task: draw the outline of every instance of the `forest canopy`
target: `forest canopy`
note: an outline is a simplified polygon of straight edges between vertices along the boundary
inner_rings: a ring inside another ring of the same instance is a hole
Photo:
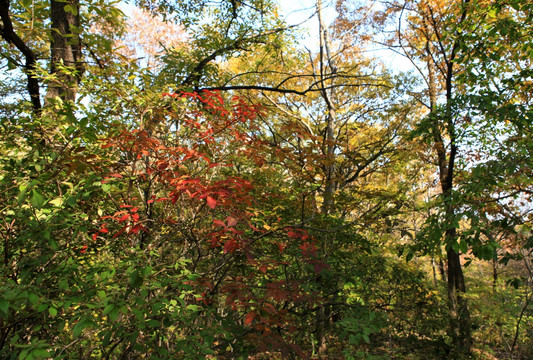
[[[533,3],[521,0],[306,0],[300,21],[286,21],[287,5],[275,0],[179,0],[122,2],[113,0],[0,0],[0,358],[12,360],[55,359],[528,359],[533,357],[533,109]]]

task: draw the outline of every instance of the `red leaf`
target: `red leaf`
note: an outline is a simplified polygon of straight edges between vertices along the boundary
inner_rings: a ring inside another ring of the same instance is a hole
[[[263,305],[263,310],[268,313],[273,314],[277,313],[276,312],[276,310],[272,304],[265,302]]]
[[[213,223],[218,226],[224,227],[226,226],[224,222],[220,220],[214,220]]]
[[[126,214],[124,215],[117,221],[122,222],[123,222],[127,220],[130,216],[130,214]]]
[[[130,233],[136,234],[140,232],[142,230],[147,230],[141,225],[136,225],[131,228]]]
[[[245,326],[250,325],[253,321],[256,315],[256,314],[253,310],[246,315],[245,322]]]
[[[237,244],[235,240],[233,239],[229,239],[231,240],[226,241],[224,245],[224,253],[231,253],[237,248]]]
[[[232,217],[227,217],[227,219],[226,219],[228,223],[228,227],[232,227],[236,225],[238,223],[237,219],[236,219]]]
[[[113,238],[116,238],[126,231],[126,229],[129,227],[125,226],[114,235]]]
[[[87,251],[88,247],[87,245],[84,245],[80,250],[81,253],[85,253]]]
[[[207,198],[206,198],[208,206],[212,209],[215,209],[217,203],[215,199],[214,200],[211,196],[207,196]]]
[[[226,299],[226,303],[225,301],[226,306],[228,306],[234,304],[234,301],[236,297],[236,294],[232,293],[231,294],[230,293]]]

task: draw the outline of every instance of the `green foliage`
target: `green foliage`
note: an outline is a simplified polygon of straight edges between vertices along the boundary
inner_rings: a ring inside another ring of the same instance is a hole
[[[531,36],[531,5],[518,0],[501,2],[472,1],[466,9],[453,2],[437,20],[431,42],[445,53],[455,51],[452,96],[437,97],[428,114],[420,105],[428,95],[412,75],[392,75],[352,46],[365,30],[348,22],[346,3],[338,2],[341,16],[331,32],[342,49],[327,62],[323,53],[301,51],[271,0],[139,2],[146,10],[164,10],[166,20],[184,31],[186,42],[157,54],[158,66],[148,67],[124,48],[128,19],[112,0],[65,4],[66,12],[81,15],[80,27],[68,29],[83,40],[83,74],[65,59],[59,70],[79,77],[75,101],[43,96],[47,86],[61,77],[49,73],[50,29],[49,3],[21,1],[11,2],[8,15],[22,41],[41,60],[31,72],[41,87],[42,110],[27,102],[25,53],[3,36],[0,65],[6,71],[0,89],[0,359],[169,359],[250,358],[443,359],[451,357],[446,269],[437,269],[446,251],[453,250],[463,262],[469,291],[464,296],[470,301],[477,350],[530,357],[532,312],[531,253],[533,246],[530,205],[532,182],[531,44],[522,40]],[[435,149],[449,159],[453,146],[459,146],[451,186],[436,189]],[[433,48],[412,36],[411,55],[424,62],[423,52]],[[406,19],[414,35],[424,15],[423,6]],[[434,53],[435,70],[444,70],[447,59],[442,53]],[[258,87],[293,93],[257,92]],[[225,92],[198,90],[203,88],[223,88]],[[464,21],[454,21],[464,9]]]

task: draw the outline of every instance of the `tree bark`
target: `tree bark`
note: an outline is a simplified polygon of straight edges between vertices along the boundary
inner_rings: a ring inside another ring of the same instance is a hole
[[[9,0],[0,0],[0,17],[2,21],[2,25],[0,25],[0,35],[4,40],[13,45],[25,56],[25,62],[24,71],[27,76],[27,88],[31,101],[34,113],[39,116],[41,112],[40,89],[39,82],[34,73],[37,65],[37,57],[33,50],[29,48],[27,44],[22,39],[14,30],[12,21],[9,12],[10,4]]]
[[[327,28],[324,23],[322,9],[323,5],[321,0],[317,0],[317,13],[319,22],[320,50],[319,54],[320,78],[320,84],[321,88],[320,93],[325,102],[327,107],[326,120],[326,127],[324,130],[324,147],[325,163],[323,168],[324,172],[324,184],[323,201],[321,209],[322,216],[328,216],[334,205],[334,199],[335,185],[334,181],[335,161],[335,145],[334,130],[336,119],[336,91],[334,86],[330,86],[329,89],[325,79],[329,77],[331,83],[337,70],[334,59],[331,55],[330,42]],[[327,314],[330,313],[321,305],[317,311],[316,324],[316,330],[318,345],[318,354],[324,354],[327,347],[325,333],[327,325],[329,321]],[[325,259],[327,252],[326,246],[328,241],[327,234],[322,243],[322,255]],[[319,283],[323,281],[319,274],[318,279]]]
[[[63,100],[74,101],[77,90],[77,86],[80,80],[83,69],[81,62],[81,43],[78,30],[80,27],[79,0],[69,0],[66,2],[58,0],[50,0],[51,12],[51,74],[56,76],[55,80],[50,83],[48,89],[46,96],[47,99],[54,98],[58,96]]]
[[[439,178],[444,205],[444,215],[447,226],[444,236],[447,249],[447,289],[450,315],[449,334],[452,341],[453,355],[456,359],[466,358],[470,353],[472,343],[471,332],[471,321],[466,296],[466,287],[459,253],[454,250],[452,244],[458,243],[457,226],[455,222],[455,210],[452,197],[455,179],[455,163],[458,150],[456,131],[452,106],[453,98],[453,92],[454,62],[459,45],[456,39],[448,58],[444,53],[445,67],[444,79],[445,93],[444,113],[438,113],[437,100],[435,51],[438,51],[432,43],[433,39],[428,37],[425,48],[428,71],[428,92],[430,103],[430,115],[433,121],[432,132],[438,162]],[[423,25],[427,34],[431,34],[430,27],[434,19],[424,11],[423,18]],[[460,21],[464,20],[466,14],[463,10]],[[448,137],[449,145],[445,145],[445,137]],[[440,49],[444,49],[443,44],[438,43]],[[438,32],[436,28],[431,31]]]

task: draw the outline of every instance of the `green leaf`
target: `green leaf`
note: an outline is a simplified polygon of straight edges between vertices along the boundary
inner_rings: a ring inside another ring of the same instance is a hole
[[[33,189],[32,190],[32,195],[30,201],[33,206],[38,209],[41,209],[45,202],[45,199],[37,190]]]
[[[199,311],[199,307],[197,305],[191,304],[192,305],[187,305],[187,307],[185,307],[189,310],[193,310],[191,311],[195,312]]]
[[[3,298],[1,298],[0,301],[0,313],[2,313],[4,317],[7,317],[8,315],[9,308],[9,304],[7,300]]]
[[[466,253],[468,249],[468,243],[464,240],[462,240],[459,244],[459,249],[462,253]]]
[[[138,309],[136,308],[132,308],[132,313],[136,316],[137,320],[142,321],[144,320],[144,316],[142,312]]]
[[[29,350],[30,349],[25,349],[21,351],[18,358],[19,360],[23,360],[29,358],[28,356]]]
[[[48,310],[51,317],[53,317],[57,316],[57,309],[53,307],[50,307]]]
[[[50,201],[49,202],[49,203],[57,207],[59,207],[63,204],[63,200],[62,197],[58,197]]]
[[[17,200],[18,205],[20,206],[24,201],[24,199],[28,189],[28,185],[26,184],[22,184],[20,185],[19,186],[19,194]]]
[[[152,320],[154,319],[147,321],[148,326],[155,328],[159,327],[161,326],[161,322],[156,320]]]
[[[34,293],[30,293],[28,297],[29,301],[33,304],[31,305],[35,305],[39,303],[39,296]]]
[[[108,315],[110,320],[113,322],[118,318],[120,308],[118,307],[114,307],[109,313]]]
[[[459,245],[457,241],[455,241],[451,243],[451,248],[457,253],[459,253]]]
[[[71,196],[69,196],[67,200],[67,204],[71,206],[71,207],[75,207],[76,206],[76,202],[77,202],[75,197]]]
[[[212,350],[208,348],[204,347],[203,346],[200,350],[203,354],[208,355],[214,355],[216,354],[215,351]]]
[[[130,276],[128,280],[128,284],[133,288],[137,288],[141,286],[143,282],[143,278],[138,270],[135,270]]]
[[[111,304],[107,305],[104,309],[103,314],[106,315],[110,313],[115,307],[115,304]]]
[[[92,325],[92,323],[89,319],[85,318],[83,318],[74,326],[73,331],[73,336],[76,337],[80,336],[83,330],[88,327]]]
[[[56,241],[53,239],[49,239],[48,242],[52,250],[58,250],[59,247],[57,241]]]
[[[50,356],[50,354],[49,350],[40,348],[32,351],[30,355],[34,358],[39,358],[43,359],[51,357]]]
[[[77,15],[78,13],[77,8],[74,6],[70,4],[66,4],[63,11],[71,13],[73,15]]]

